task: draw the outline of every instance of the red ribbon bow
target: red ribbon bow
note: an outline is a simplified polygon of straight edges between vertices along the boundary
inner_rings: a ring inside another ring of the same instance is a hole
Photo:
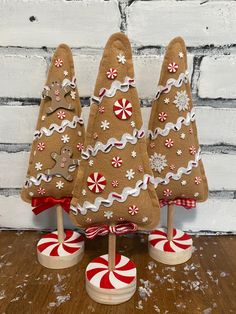
[[[129,223],[121,223],[114,226],[105,225],[99,226],[94,226],[86,228],[85,234],[88,239],[92,239],[99,235],[102,236],[106,235],[109,233],[113,233],[119,236],[122,235],[133,232],[137,231],[138,228],[136,224],[131,222]]]
[[[50,197],[46,197],[32,198],[31,205],[32,203],[33,210],[32,210],[35,215],[37,215],[46,210],[56,205],[60,205],[68,214],[70,210],[70,205],[71,197],[66,197],[58,199],[54,198],[49,196]]]
[[[185,199],[179,198],[174,200],[170,200],[164,199],[160,200],[160,207],[162,207],[166,205],[174,204],[178,206],[182,206],[186,208],[187,209],[195,208],[196,206],[196,200],[192,199]]]

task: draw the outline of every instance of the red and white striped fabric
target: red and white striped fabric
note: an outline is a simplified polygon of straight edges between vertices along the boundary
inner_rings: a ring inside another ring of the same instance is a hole
[[[93,226],[86,228],[85,234],[88,239],[93,239],[97,236],[104,236],[110,233],[116,234],[118,236],[124,235],[130,233],[132,233],[138,230],[138,228],[136,224],[131,222],[126,222],[128,223],[120,223],[113,226],[107,225],[103,225]]]
[[[97,172],[93,172],[95,173],[90,174],[88,178],[87,179],[87,185],[90,190],[95,193],[100,193],[105,189],[106,185],[106,181],[105,177],[101,174]]]
[[[174,61],[173,63],[169,63],[168,67],[168,71],[171,73],[173,73],[177,72],[178,68],[178,66]]]
[[[58,236],[57,231],[55,231],[46,235],[41,238],[37,245],[37,247],[38,251],[47,256],[67,256],[72,254],[80,250],[84,245],[84,241],[83,236],[76,232],[71,230],[66,230],[64,231],[65,235],[65,238],[63,243],[59,243],[58,240]]]
[[[170,242],[167,238],[167,234],[166,229],[162,228],[152,231],[148,238],[149,244],[153,246],[155,248],[164,252],[179,252],[187,249],[192,246],[192,240],[189,235],[180,230],[176,229],[173,229],[173,238]]]
[[[116,168],[121,166],[123,161],[119,156],[114,157],[112,158],[112,162],[111,162],[113,167],[115,167]]]
[[[162,207],[166,205],[174,204],[178,206],[182,206],[186,208],[187,209],[195,208],[196,206],[196,200],[194,199],[179,198],[174,200],[161,199],[160,202],[160,207]]]
[[[106,75],[107,73],[107,78],[109,79],[113,79],[112,80],[116,78],[118,74],[116,69],[115,68],[111,68],[107,71]]]
[[[136,273],[137,273],[135,264],[128,258],[122,255],[118,254],[116,255],[115,264],[115,270],[110,271],[108,267],[108,254],[97,257],[91,261],[88,265],[86,269],[86,277],[89,282],[94,286],[98,288],[111,289],[121,289],[132,283],[136,278]]]
[[[130,118],[132,115],[132,105],[127,99],[123,98],[121,99],[119,99],[114,103],[113,108],[114,113],[116,116],[118,118],[122,120],[126,120]]]

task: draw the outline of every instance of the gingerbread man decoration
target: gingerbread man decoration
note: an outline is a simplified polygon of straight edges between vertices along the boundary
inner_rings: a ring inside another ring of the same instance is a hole
[[[75,107],[74,104],[68,103],[64,96],[68,95],[70,91],[73,96],[75,92],[74,92],[70,89],[74,88],[68,85],[67,85],[63,87],[62,84],[57,81],[55,81],[51,83],[50,88],[49,86],[45,86],[43,91],[42,94],[43,99],[47,98],[47,97],[51,100],[51,104],[50,105],[46,110],[46,112],[48,115],[52,113],[56,110],[60,108],[63,108],[69,110],[74,110]],[[71,98],[74,99],[74,97]]]
[[[69,172],[73,171],[75,167],[79,165],[79,160],[77,159],[72,159],[72,149],[68,146],[63,146],[59,155],[56,152],[52,152],[51,155],[52,159],[56,162],[53,168],[46,170],[46,174],[48,175],[55,176],[61,176],[67,180],[68,181],[72,181],[73,179],[72,174],[71,176]]]

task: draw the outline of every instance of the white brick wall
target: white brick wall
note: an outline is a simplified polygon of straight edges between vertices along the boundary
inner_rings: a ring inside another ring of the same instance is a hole
[[[192,90],[196,108],[200,142],[202,145],[203,157],[210,188],[210,200],[203,204],[199,204],[197,209],[190,212],[180,209],[176,213],[176,225],[186,230],[236,231],[236,114],[236,1],[228,1],[156,0],[150,1],[104,0],[74,0],[70,1],[60,0],[47,1],[41,0],[20,1],[16,0],[0,0],[0,156],[0,227],[11,228],[51,228],[53,210],[38,217],[33,217],[29,206],[20,200],[18,194],[25,177],[28,155],[37,117],[39,99],[52,53],[59,43],[64,42],[72,47],[80,95],[84,104],[83,113],[86,123],[89,115],[88,99],[93,91],[102,50],[107,39],[112,33],[120,30],[127,33],[133,46],[134,62],[138,90],[142,103],[142,113],[145,127],[147,127],[150,111],[151,99],[155,94],[165,47],[172,38],[177,35],[183,36],[187,44],[189,68],[192,79]]]

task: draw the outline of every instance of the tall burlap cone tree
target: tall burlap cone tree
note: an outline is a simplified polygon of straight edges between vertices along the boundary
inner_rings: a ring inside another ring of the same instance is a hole
[[[149,230],[159,223],[159,204],[154,187],[150,182],[152,174],[149,164],[138,96],[135,84],[131,47],[128,39],[123,33],[116,33],[111,36],[106,45],[103,56],[101,61],[94,94],[91,99],[91,108],[85,142],[85,148],[82,153],[82,160],[73,194],[70,217],[75,224],[86,229],[87,236],[91,238],[96,234],[103,235],[109,233],[109,254],[94,260],[88,266],[86,272],[86,285],[88,293],[92,298],[101,303],[117,304],[128,300],[135,291],[136,283],[136,269],[134,265],[128,258],[118,255],[114,258],[115,247],[114,242],[116,234],[138,230]],[[94,269],[98,263],[105,263],[108,272],[97,281],[95,276],[99,271]],[[122,264],[124,268],[120,269],[120,277],[116,272]],[[95,292],[99,289],[98,296]]]
[[[64,230],[63,225],[62,207],[67,213],[69,210],[71,197],[78,166],[80,161],[84,138],[84,124],[81,115],[81,107],[76,82],[74,75],[74,68],[72,56],[70,48],[66,44],[61,44],[56,50],[53,56],[46,83],[42,93],[42,97],[38,119],[30,156],[26,181],[21,193],[21,196],[24,201],[31,203],[34,208],[33,211],[36,215],[49,208],[57,205],[57,222],[58,230],[43,237],[39,242],[37,246],[38,258],[41,264],[50,268],[63,268],[71,266],[78,262],[83,253],[83,239],[81,235],[71,230]]]
[[[155,230],[149,237],[149,247],[151,256],[162,262],[169,264],[176,264],[184,262],[191,257],[192,247],[192,240],[188,235],[179,230],[173,229],[173,204],[190,208],[195,207],[196,202],[202,202],[206,200],[208,196],[208,187],[203,166],[201,159],[196,127],[195,116],[187,70],[187,54],[185,44],[182,38],[178,37],[170,42],[165,55],[159,82],[157,94],[152,106],[148,133],[149,137],[148,144],[148,151],[151,167],[154,173],[154,181],[157,193],[161,206],[168,205],[168,233],[163,229]]]

